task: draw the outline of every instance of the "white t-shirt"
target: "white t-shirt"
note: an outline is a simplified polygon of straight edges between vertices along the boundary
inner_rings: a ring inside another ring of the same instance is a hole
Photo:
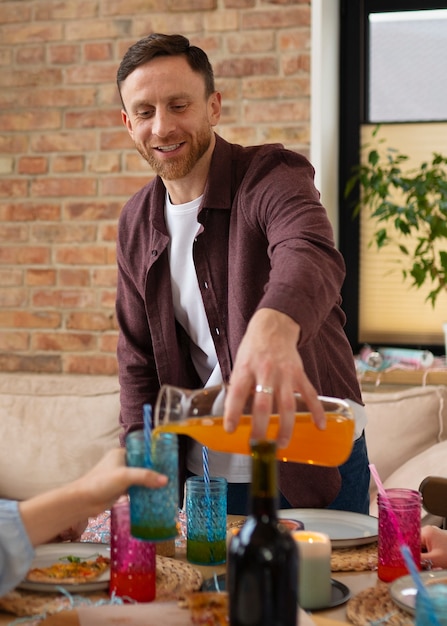
[[[202,196],[185,204],[173,205],[166,193],[165,217],[170,236],[169,257],[175,317],[191,339],[191,358],[204,386],[222,384],[222,376],[213,340],[210,331],[197,279],[192,253],[194,241],[201,228],[201,224],[196,220]],[[209,450],[209,465],[211,475],[226,477],[229,482],[251,482],[251,458],[246,455],[221,453]],[[188,449],[187,468],[192,472],[199,475],[203,474],[202,455],[202,445],[192,439]]]

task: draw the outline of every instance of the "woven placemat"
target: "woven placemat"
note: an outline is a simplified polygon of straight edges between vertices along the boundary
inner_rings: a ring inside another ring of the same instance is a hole
[[[331,569],[333,572],[352,571],[373,571],[377,569],[377,542],[356,548],[347,548],[333,549],[331,556]]]
[[[382,624],[388,626],[414,626],[413,617],[407,612],[398,607],[393,600],[390,594],[388,585],[379,581],[376,586],[365,589],[349,600],[346,607],[346,615],[350,622],[356,626],[371,626],[371,624]]]
[[[16,589],[0,598],[0,609],[21,617],[25,617],[41,615],[43,617],[63,610],[70,609],[80,604],[86,604],[107,603],[111,599],[106,591],[102,592],[67,595],[57,592],[35,592],[26,590]],[[156,555],[156,600],[164,601],[181,599],[188,593],[199,590],[203,581],[202,574],[190,564],[167,557]]]

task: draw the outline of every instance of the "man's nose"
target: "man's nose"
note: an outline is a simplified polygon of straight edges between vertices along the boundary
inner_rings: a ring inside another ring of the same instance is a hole
[[[167,111],[162,111],[158,110],[155,114],[153,118],[152,133],[160,137],[164,137],[168,135],[175,127],[173,116]]]

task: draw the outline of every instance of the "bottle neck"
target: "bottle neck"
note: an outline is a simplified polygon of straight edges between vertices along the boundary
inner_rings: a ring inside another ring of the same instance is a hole
[[[251,513],[255,518],[267,517],[272,520],[277,518],[278,497],[277,478],[277,470],[276,447],[274,442],[268,441],[258,441],[251,444],[252,461],[251,502]]]

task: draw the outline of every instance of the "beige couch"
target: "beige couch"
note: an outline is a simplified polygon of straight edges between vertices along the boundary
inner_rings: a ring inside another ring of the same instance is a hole
[[[362,392],[368,415],[368,422],[366,433],[370,462],[374,463],[386,488],[401,487],[417,489],[424,478],[429,475],[443,476],[447,478],[447,386],[441,385],[411,387],[400,391],[381,391],[380,387],[375,391]],[[371,496],[370,513],[377,516],[377,488],[372,480],[370,492]],[[424,513],[422,518],[429,518]]]
[[[101,376],[0,373],[0,497],[22,499],[56,486],[62,485],[84,473],[109,449],[119,445],[119,385],[116,377]]]
[[[82,474],[110,448],[119,445],[119,385],[116,377],[63,375],[0,373],[0,497],[22,499],[68,481]],[[412,388],[397,392],[376,390],[364,392],[369,421],[366,432],[371,462],[375,464],[386,487],[409,487],[417,489],[422,479],[431,474],[447,477],[447,386],[438,385]],[[377,515],[375,484],[371,484],[371,514]]]

